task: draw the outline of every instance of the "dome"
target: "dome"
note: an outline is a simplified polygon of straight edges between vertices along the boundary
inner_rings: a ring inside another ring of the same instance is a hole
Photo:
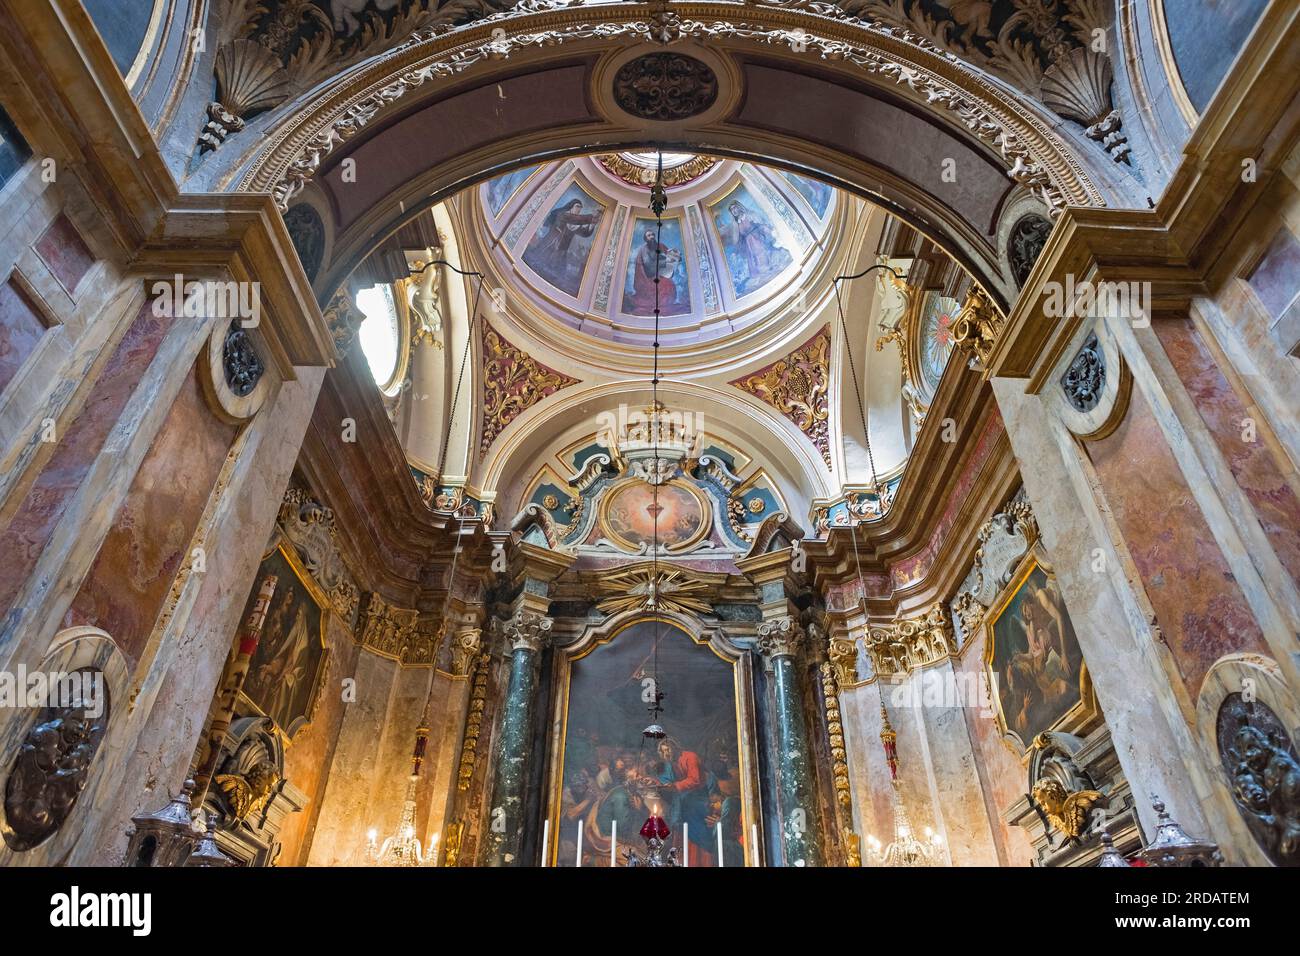
[[[511,171],[474,189],[468,214],[486,238],[487,256],[512,298],[511,312],[540,326],[563,324],[552,338],[573,340],[573,333],[616,346],[648,347],[653,338],[657,264],[662,349],[690,350],[755,328],[793,304],[822,260],[831,226],[842,204],[831,186],[795,173],[727,159],[683,153],[662,154],[670,202],[659,228],[647,203],[659,156],[653,152],[626,152],[569,159]]]

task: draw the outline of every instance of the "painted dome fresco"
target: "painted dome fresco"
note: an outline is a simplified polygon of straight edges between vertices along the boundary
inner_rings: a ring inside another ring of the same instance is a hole
[[[562,323],[564,336],[576,331],[614,345],[649,345],[654,325],[657,267],[661,341],[665,350],[684,349],[728,337],[755,326],[789,306],[821,264],[831,226],[845,203],[834,188],[806,176],[748,163],[684,153],[663,153],[669,202],[660,231],[648,205],[658,154],[628,152],[575,158],[511,171],[476,187],[469,212],[478,219],[495,269],[525,301],[542,323]]]

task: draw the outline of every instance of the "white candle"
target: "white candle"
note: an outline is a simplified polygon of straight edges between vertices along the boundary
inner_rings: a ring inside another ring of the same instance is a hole
[[[683,848],[684,852],[683,857],[685,867],[689,867],[689,847],[688,824],[683,822]]]
[[[611,840],[610,863],[611,868],[617,867],[617,819],[611,822]]]
[[[717,842],[718,860],[717,865],[720,869],[724,864],[723,838],[720,819],[716,825],[717,835]]]
[[[541,864],[544,868],[547,864],[549,841],[549,818],[544,823],[541,859]]]
[[[581,867],[582,863],[583,826],[583,822],[580,818],[578,822],[577,839],[577,847],[576,866]]]
[[[751,825],[751,866],[758,866],[760,858],[759,853],[757,824],[755,823]]]

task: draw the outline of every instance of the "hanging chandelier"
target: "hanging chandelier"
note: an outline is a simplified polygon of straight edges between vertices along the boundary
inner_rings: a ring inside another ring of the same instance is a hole
[[[870,865],[892,867],[929,867],[938,864],[942,845],[941,838],[928,827],[924,831],[924,840],[917,837],[912,827],[902,800],[899,785],[897,749],[897,735],[893,729],[882,701],[881,708],[882,730],[880,735],[890,773],[891,806],[894,824],[893,839],[885,846],[873,835],[868,834],[865,839]]]
[[[653,360],[651,381],[652,393],[651,431],[655,462],[659,457],[659,415],[661,407],[658,398],[658,369],[660,313],[660,287],[662,216],[669,203],[664,179],[662,151],[658,151],[655,180],[650,189],[650,206],[656,219],[654,288],[655,294],[654,317]],[[676,848],[666,846],[671,832],[656,803],[652,803],[649,816],[639,831],[646,845],[644,857],[629,848],[626,852],[626,866],[678,867]],[[659,741],[668,735],[660,720],[664,695],[660,688],[657,661],[659,630],[656,622],[652,658],[651,697],[649,704],[650,722],[642,732],[642,740]],[[652,572],[644,592],[644,607],[656,615],[659,608],[659,588],[658,482],[652,482]]]

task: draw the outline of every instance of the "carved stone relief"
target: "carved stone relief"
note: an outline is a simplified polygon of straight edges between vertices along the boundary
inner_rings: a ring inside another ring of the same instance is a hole
[[[693,57],[671,52],[655,52],[633,59],[619,69],[613,80],[614,100],[620,108],[637,118],[661,121],[673,121],[687,119],[706,111],[718,99],[718,79],[709,66]]]
[[[1255,839],[1271,861],[1280,866],[1300,866],[1300,766],[1295,745],[1285,726],[1272,709],[1260,700],[1248,701],[1239,693],[1231,693],[1222,700],[1217,721],[1217,742],[1223,768],[1229,779],[1235,804]]]
[[[335,520],[332,510],[324,507],[303,488],[290,487],[284,495],[277,523],[280,533],[292,544],[307,570],[326,593],[333,607],[350,628],[353,624],[361,595],[337,547]]]
[[[88,781],[90,767],[103,740],[110,713],[107,683],[99,680],[98,685],[102,700],[93,702],[81,697],[63,703],[45,707],[21,743],[8,775],[3,797],[6,824],[2,832],[5,843],[14,850],[22,851],[34,848],[54,834],[63,825]],[[90,669],[82,668],[77,672],[88,675]]]
[[[951,605],[959,645],[963,646],[982,629],[985,614],[1001,589],[1010,579],[1021,559],[1038,539],[1037,525],[1023,486],[1006,504],[1003,511],[993,516],[979,531],[977,548],[971,571]]]

